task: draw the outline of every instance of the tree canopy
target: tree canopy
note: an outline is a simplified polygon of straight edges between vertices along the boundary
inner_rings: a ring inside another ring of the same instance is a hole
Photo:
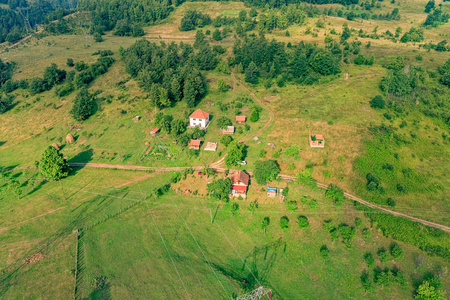
[[[231,166],[237,166],[239,161],[243,160],[244,158],[244,151],[245,145],[237,141],[233,141],[228,145],[227,150],[227,155],[225,158],[225,164],[230,167]]]
[[[46,178],[50,180],[58,180],[67,177],[69,173],[70,168],[63,156],[55,147],[49,146],[43,153],[38,165],[39,167],[39,172]]]
[[[280,172],[281,171],[277,161],[273,160],[267,160],[263,161],[257,161],[255,165],[254,176],[258,184],[263,185],[267,183],[268,182],[275,180],[277,176]]]
[[[212,182],[208,184],[207,189],[207,190],[211,197],[215,198],[219,200],[227,202],[229,200],[229,196],[228,196],[231,191],[231,180],[230,178],[227,178],[223,179],[219,179]]]
[[[89,118],[90,116],[94,114],[96,106],[96,99],[95,95],[89,93],[87,89],[83,88],[77,95],[74,100],[74,103],[72,108],[70,112],[76,120],[85,120]]]

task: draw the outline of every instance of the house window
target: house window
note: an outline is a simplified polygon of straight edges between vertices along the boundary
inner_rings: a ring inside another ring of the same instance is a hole
[[[195,117],[193,120],[194,121],[196,121]]]

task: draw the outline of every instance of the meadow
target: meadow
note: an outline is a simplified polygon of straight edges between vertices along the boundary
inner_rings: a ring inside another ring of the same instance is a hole
[[[234,200],[239,210],[231,203],[216,203],[206,195],[206,184],[213,179],[194,174],[155,197],[155,190],[171,182],[175,174],[168,172],[141,172],[102,169],[78,168],[63,181],[64,197],[59,182],[47,182],[33,169],[15,170],[0,178],[0,299],[48,297],[53,299],[120,298],[193,298],[230,299],[261,285],[272,288],[276,299],[330,298],[339,299],[411,299],[417,286],[426,278],[439,275],[444,290],[449,294],[448,259],[430,255],[416,247],[384,236],[379,226],[368,218],[373,211],[358,207],[348,200],[340,207],[326,199],[322,190],[280,181],[261,186],[252,182],[247,200]],[[343,65],[341,74],[323,77],[314,85],[287,84],[283,87],[245,84],[245,75],[231,69],[235,77],[215,71],[205,72],[209,92],[197,107],[210,113],[213,119],[203,140],[219,142],[222,134],[215,122],[224,115],[233,121],[237,109],[249,118],[251,103],[235,107],[237,97],[249,97],[262,109],[259,122],[247,122],[249,129],[236,132],[232,138],[246,143],[248,165],[237,168],[251,170],[259,159],[277,159],[283,174],[294,175],[308,167],[313,167],[313,178],[322,183],[336,184],[346,191],[383,206],[389,196],[395,199],[396,210],[424,219],[448,225],[450,183],[446,172],[449,165],[448,126],[413,109],[405,116],[386,119],[384,112],[370,108],[369,100],[380,94],[379,83],[389,71],[382,66],[402,55],[406,64],[434,71],[450,57],[448,52],[427,51],[417,44],[356,37],[358,30],[383,32],[400,26],[404,32],[424,21],[423,2],[414,0],[397,3],[382,2],[373,12],[383,13],[399,7],[402,19],[398,21],[362,20],[350,21],[335,17],[307,18],[307,24],[290,26],[287,30],[276,30],[266,33],[266,38],[294,43],[304,41],[324,45],[324,36],[334,29],[340,34],[345,22],[353,30],[353,37],[362,42],[361,54],[375,56],[374,66]],[[0,168],[32,166],[46,147],[56,142],[69,162],[87,162],[165,167],[208,166],[222,158],[227,151],[220,143],[217,152],[201,151],[196,155],[182,149],[164,131],[155,138],[150,137],[155,111],[146,94],[126,72],[119,51],[132,45],[138,38],[114,36],[107,32],[102,43],[95,43],[80,35],[64,35],[35,38],[0,55],[1,59],[18,63],[12,79],[19,80],[42,76],[44,69],[54,63],[68,72],[67,58],[92,64],[98,57],[91,54],[100,50],[113,50],[116,61],[105,75],[100,76],[89,87],[90,92],[99,91],[99,108],[95,115],[83,122],[75,121],[69,113],[75,94],[59,98],[53,90],[33,96],[21,89],[14,91],[15,107],[0,117]],[[251,10],[239,2],[195,2],[182,4],[165,20],[156,25],[144,28],[146,39],[155,42],[195,42],[195,31],[183,32],[178,30],[181,18],[189,8],[216,15],[238,16],[240,9]],[[336,227],[345,223],[356,230],[349,249],[341,237],[333,238],[323,227],[328,220]],[[373,134],[368,128],[383,123],[395,126],[398,134],[408,136],[409,144]],[[372,277],[386,268],[399,269],[405,276],[405,283],[378,284]],[[425,44],[448,38],[450,23],[425,31]],[[268,186],[291,189],[286,203],[265,197]],[[381,261],[377,253],[382,248],[388,251],[395,241],[403,250],[403,257]],[[187,118],[191,111],[182,102],[161,111],[176,118]],[[368,172],[379,176],[385,193],[372,192],[366,189]],[[309,148],[308,134],[324,134],[325,149]],[[228,38],[210,43],[228,48],[227,58],[236,39],[233,32]],[[449,248],[448,233],[429,237],[437,245]],[[364,290],[360,278],[365,270],[370,275],[372,286]],[[19,182],[21,195],[7,187],[9,177]],[[307,216],[309,228],[299,229],[298,215]],[[289,229],[280,229],[280,219],[283,215],[289,218]],[[218,91],[218,79],[226,80],[228,92]],[[376,259],[369,267],[363,256],[370,251]],[[265,234],[261,226],[264,216],[271,219]],[[75,144],[65,143],[67,133],[75,135]],[[248,208],[255,199],[260,206],[254,211]],[[382,167],[387,163],[394,165],[392,173]],[[315,26],[319,18],[325,21],[324,28]],[[177,193],[178,189],[192,191],[188,196]],[[406,185],[406,192],[398,191],[398,184]],[[211,24],[202,30],[215,30]],[[305,34],[309,26],[314,34]],[[330,35],[337,41],[340,35]]]
[[[346,202],[339,208],[323,197],[322,191],[289,184],[290,192],[288,199],[302,199],[297,202],[296,209],[283,203],[266,203],[263,198],[258,208],[253,212],[247,208],[249,202],[239,201],[239,211],[231,210],[231,204],[216,203],[201,196],[180,196],[172,190],[157,198],[148,197],[149,191],[171,181],[172,173],[157,174],[153,173],[82,168],[63,182],[67,200],[63,200],[59,184],[51,182],[25,188],[29,192],[18,198],[13,194],[4,195],[2,210],[1,283],[0,287],[4,298],[8,299],[20,294],[27,298],[34,298],[43,293],[52,298],[64,298],[73,297],[76,285],[77,298],[108,297],[114,298],[131,297],[185,298],[192,297],[223,299],[242,294],[260,284],[272,288],[275,297],[282,299],[297,299],[305,297],[336,298],[408,298],[424,277],[445,272],[449,262],[437,257],[429,257],[413,246],[398,242],[404,253],[403,257],[382,262],[376,256],[380,248],[389,249],[393,242],[376,230],[362,211],[356,210],[351,202]],[[365,269],[372,275],[374,268],[395,268],[404,273],[407,279],[404,286],[393,283],[383,288],[375,283],[369,291],[364,291],[359,278]],[[349,249],[339,237],[336,241],[322,228],[325,220],[336,226],[345,223],[355,228],[356,234]],[[17,171],[11,174],[19,180],[39,181],[38,175],[29,170],[27,174]],[[300,214],[306,216],[310,224],[307,229],[299,229],[297,219]],[[363,257],[366,252],[371,252],[375,258],[375,264],[368,267]],[[289,228],[282,230],[278,222],[283,215],[289,218]],[[261,225],[263,217],[271,218],[265,234]],[[42,255],[39,260],[26,263],[27,259],[38,253]],[[323,258],[320,249],[325,244],[330,252]],[[218,208],[212,225],[209,210]],[[195,175],[189,175],[195,183],[201,180]],[[448,277],[442,277],[444,287],[448,286]],[[77,256],[77,236],[73,229],[79,229]],[[371,235],[361,233],[367,228]],[[9,213],[21,210],[20,214]]]

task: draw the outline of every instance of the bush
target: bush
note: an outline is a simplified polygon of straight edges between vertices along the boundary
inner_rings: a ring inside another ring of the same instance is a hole
[[[13,99],[12,97],[5,95],[1,95],[0,93],[0,114],[2,114],[9,110],[11,108]]]
[[[371,236],[372,235],[370,230],[369,228],[365,228],[362,230],[362,234],[364,238],[367,238]]]
[[[321,246],[320,250],[320,254],[323,258],[328,257],[330,251],[329,250],[326,245],[322,245],[324,246]]]
[[[373,257],[372,253],[368,252],[364,255],[364,259],[368,266],[370,267],[374,265],[375,261],[374,257]]]
[[[395,258],[399,258],[403,256],[403,251],[400,246],[396,243],[393,243],[390,248],[390,252],[393,257]]]
[[[388,261],[390,259],[390,255],[388,251],[386,249],[382,248],[380,248],[377,253],[381,261],[384,262]]]
[[[280,218],[280,228],[284,230],[289,228],[289,218],[286,216],[284,216]]]
[[[332,200],[337,205],[341,205],[344,199],[344,192],[337,186],[333,184],[331,184],[325,193],[325,197]]]
[[[357,227],[361,227],[362,223],[362,219],[360,218],[355,218],[355,226]]]
[[[377,95],[370,101],[370,105],[372,108],[381,109],[385,108],[386,104],[385,101],[382,96],[378,95]]]
[[[305,216],[300,216],[298,217],[299,227],[301,229],[307,228],[309,227],[309,223],[307,217]]]
[[[293,211],[293,212],[297,211],[298,207],[297,206],[297,202],[293,200],[294,201],[288,201],[286,202],[287,206],[287,208],[289,211]]]
[[[228,146],[233,140],[233,138],[229,135],[222,135],[221,140],[220,138],[220,143],[224,145],[225,147],[229,147]]]
[[[250,117],[250,121],[253,122],[257,122],[259,119],[259,114],[258,110],[254,110],[256,109],[252,110]]]
[[[391,207],[395,207],[396,205],[396,203],[394,199],[390,198],[389,198],[386,200],[386,204]]]
[[[217,123],[218,127],[221,129],[225,129],[228,127],[226,126],[231,126],[232,124],[231,120],[229,118],[222,116],[218,118]]]
[[[67,58],[67,62],[66,63],[68,67],[74,67],[74,60],[71,58]]]
[[[82,89],[77,95],[75,98],[73,106],[70,112],[76,120],[85,120],[91,116],[95,112],[96,102],[95,96],[89,93],[87,89]]]

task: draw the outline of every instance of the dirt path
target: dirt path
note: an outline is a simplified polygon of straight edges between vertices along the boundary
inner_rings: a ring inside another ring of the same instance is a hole
[[[428,226],[441,229],[447,232],[450,232],[450,227],[421,219],[382,207],[372,203],[350,194],[344,193],[345,197],[352,200],[356,201],[366,206],[386,212],[395,216],[406,218],[425,225]],[[106,164],[88,163],[71,163],[70,166],[78,166],[100,168],[116,169],[131,170],[146,171],[150,170],[161,171],[181,171],[185,169],[190,168],[196,170],[201,170],[205,167],[201,166],[193,167],[178,167],[162,168],[154,167],[132,166],[110,165]],[[285,180],[296,180],[295,176],[280,174],[280,177]],[[329,186],[318,182],[317,185],[320,188],[327,189]],[[224,172],[226,168],[215,167],[215,170],[219,172]],[[230,169],[230,172],[236,171]],[[251,175],[252,175],[252,172],[247,172]]]

